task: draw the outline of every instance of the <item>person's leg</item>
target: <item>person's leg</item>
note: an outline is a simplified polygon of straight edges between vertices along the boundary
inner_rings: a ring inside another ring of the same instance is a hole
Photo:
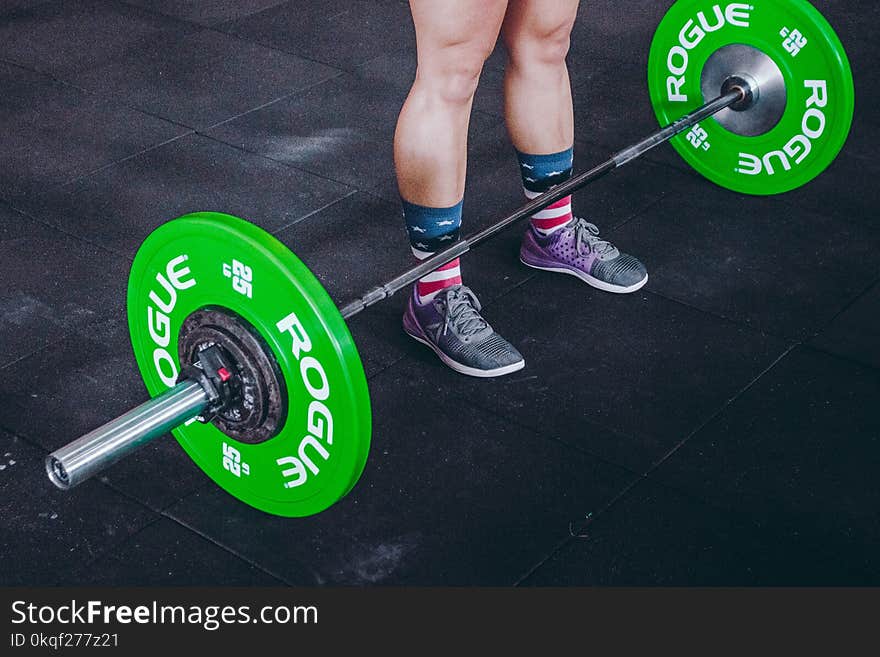
[[[511,0],[502,30],[508,57],[505,78],[505,117],[512,142],[517,152],[526,195],[531,198],[570,177],[572,168],[574,132],[572,98],[566,58],[569,48],[570,33],[577,15],[579,0]],[[572,218],[570,197],[566,197],[532,218],[533,228],[546,235],[563,226]]]
[[[570,34],[577,16],[579,0],[511,0],[501,31],[508,55],[504,84],[505,92],[505,117],[513,145],[520,152],[536,154],[551,154],[571,149],[574,139],[574,126],[571,89],[566,59],[569,48]]]
[[[509,55],[505,78],[505,116],[510,136],[517,153],[525,194],[531,199],[569,178],[572,174],[574,127],[571,89],[566,60],[572,28],[578,12],[579,0],[511,0],[501,32]],[[643,286],[647,280],[647,274],[639,260],[620,252],[608,242],[599,238],[597,227],[573,216],[570,195],[534,215],[523,242],[521,257],[525,265],[572,274],[601,289],[614,292],[632,292]]]
[[[414,254],[420,260],[454,243],[460,228],[466,169],[468,127],[473,98],[484,62],[496,44],[508,0],[409,0],[416,33],[418,63],[416,77],[399,117],[394,138],[394,159],[405,222]],[[463,286],[459,261],[455,260],[422,278],[415,286],[404,316],[404,328],[409,335],[432,348],[445,363],[457,371],[476,376],[497,376],[520,369],[525,365],[521,355],[492,329],[479,314],[479,303],[471,291]]]
[[[410,240],[416,257],[422,259],[453,242],[460,227],[466,168],[468,127],[473,98],[484,62],[496,44],[508,0],[443,0],[411,0],[410,4],[416,35],[418,61],[415,80],[399,115],[394,138],[394,156],[398,185]],[[435,272],[417,286],[421,301],[426,302],[445,286],[462,283],[457,261],[442,272]]]
[[[417,53],[417,68],[415,80],[400,113],[395,133],[394,154],[399,190],[404,199],[432,207],[447,207],[461,200],[464,190],[467,144],[467,132],[473,98],[485,60],[492,51],[497,40],[508,0],[409,0],[416,33]]]

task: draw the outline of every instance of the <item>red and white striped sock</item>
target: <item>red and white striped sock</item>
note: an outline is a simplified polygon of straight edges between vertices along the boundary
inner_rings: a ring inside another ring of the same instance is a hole
[[[559,152],[548,154],[530,154],[516,150],[525,194],[528,199],[532,199],[571,178],[573,163],[573,147]],[[560,229],[572,219],[571,196],[568,196],[531,216],[531,225],[538,234],[545,236],[549,235]]]
[[[431,273],[418,280],[416,286],[416,293],[419,303],[423,304],[427,303],[431,300],[442,290],[449,287],[462,284],[460,264],[460,258],[456,259],[440,267]]]
[[[571,195],[563,198],[535,214],[531,216],[531,223],[535,231],[541,235],[546,236],[551,234],[565,225],[573,218],[571,203]],[[538,192],[533,192],[524,188],[525,195],[529,199],[533,199],[541,194]]]

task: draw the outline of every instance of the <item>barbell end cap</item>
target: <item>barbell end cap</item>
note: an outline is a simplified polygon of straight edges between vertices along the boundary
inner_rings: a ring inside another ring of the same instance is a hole
[[[734,111],[741,112],[746,111],[753,107],[760,97],[760,89],[756,81],[747,74],[737,74],[727,78],[722,85],[721,90],[722,96],[734,91],[741,91],[741,99],[731,104],[730,109]]]
[[[60,460],[55,457],[53,453],[45,458],[45,467],[49,480],[58,488],[62,490],[67,490],[71,488],[72,484],[69,478],[66,470]]]

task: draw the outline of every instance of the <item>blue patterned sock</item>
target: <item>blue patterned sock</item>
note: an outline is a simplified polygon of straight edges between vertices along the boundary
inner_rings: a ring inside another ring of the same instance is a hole
[[[434,208],[411,203],[402,199],[404,217],[412,250],[417,259],[422,260],[452,245],[458,240],[461,223],[463,201],[446,208]],[[462,283],[459,258],[455,259],[417,281],[416,292],[420,303],[426,303],[444,288]]]

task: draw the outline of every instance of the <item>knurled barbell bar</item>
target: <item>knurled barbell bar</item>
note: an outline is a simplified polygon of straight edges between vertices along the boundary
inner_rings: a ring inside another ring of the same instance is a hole
[[[292,517],[316,514],[342,498],[357,482],[367,459],[371,430],[370,401],[363,367],[345,321],[513,225],[687,130],[673,145],[695,169],[719,185],[750,194],[781,193],[807,183],[828,166],[843,145],[851,122],[854,96],[849,65],[839,40],[819,12],[804,0],[725,4],[698,0],[679,0],[667,13],[654,36],[649,57],[649,87],[655,112],[665,127],[527,203],[489,227],[424,260],[338,309],[310,270],[273,236],[244,220],[218,213],[192,213],[160,226],[141,245],[131,268],[128,291],[129,326],[136,360],[152,399],[47,456],[48,477],[60,488],[70,488],[169,430],[203,471],[233,496],[268,513]],[[697,98],[705,103],[680,117],[675,109],[695,106]]]

